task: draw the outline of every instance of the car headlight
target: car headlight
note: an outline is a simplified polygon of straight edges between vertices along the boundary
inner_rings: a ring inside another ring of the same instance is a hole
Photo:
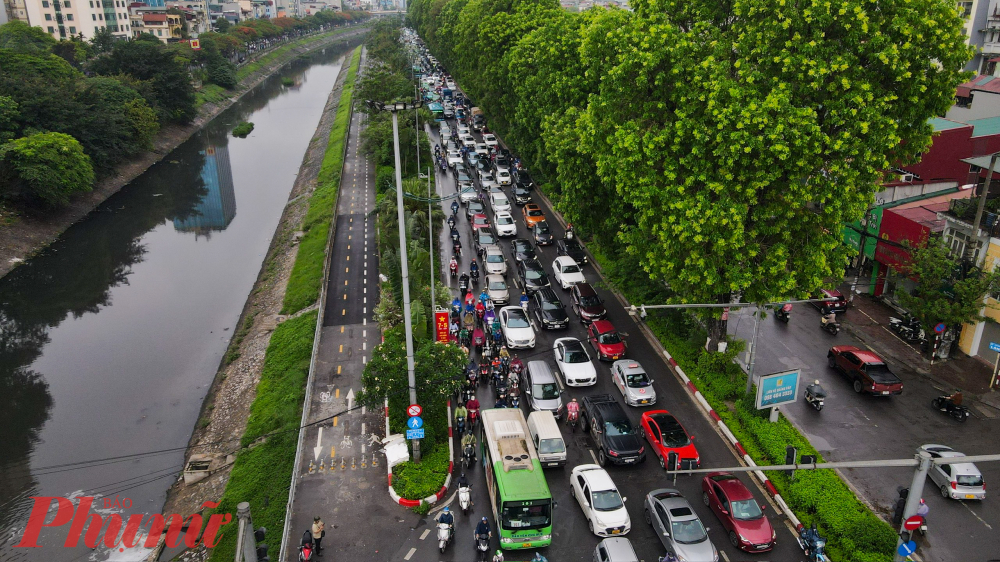
[[[641,446],[638,452],[639,456],[640,455],[644,453],[644,446]]]
[[[541,540],[545,541],[549,541],[552,539],[552,535],[550,534],[545,534],[541,536]]]
[[[677,557],[678,562],[687,562],[687,559],[683,556],[679,554],[676,554],[676,559]],[[716,555],[716,562],[717,562],[718,558]]]
[[[513,543],[514,541],[514,539],[510,537],[501,537],[501,542],[507,544]]]

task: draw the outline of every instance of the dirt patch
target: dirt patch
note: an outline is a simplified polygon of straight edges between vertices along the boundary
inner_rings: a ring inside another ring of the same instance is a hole
[[[93,191],[75,198],[65,209],[43,216],[10,216],[0,206],[0,277],[4,276],[27,259],[57,239],[59,235],[73,224],[86,216],[105,200],[128,184],[190,137],[220,113],[295,57],[366,33],[366,27],[337,34],[316,42],[290,49],[282,56],[261,68],[244,79],[228,99],[217,103],[206,103],[198,110],[198,115],[192,123],[186,126],[170,125],[163,127],[155,140],[153,149],[137,158],[118,166],[114,174],[103,179],[95,185]]]
[[[222,365],[207,395],[189,444],[194,453],[215,453],[223,456],[235,453],[238,449],[260,378],[266,350],[274,327],[286,318],[279,315],[288,279],[296,256],[298,241],[297,233],[308,209],[309,197],[315,187],[349,65],[349,57],[343,65],[323,112],[320,122],[307,150],[280,221],[256,282],[245,306]],[[231,468],[227,467],[192,486],[177,482],[169,489],[163,512],[187,515],[201,511],[203,502],[216,500],[222,496]],[[300,315],[316,309],[315,305],[296,314]]]

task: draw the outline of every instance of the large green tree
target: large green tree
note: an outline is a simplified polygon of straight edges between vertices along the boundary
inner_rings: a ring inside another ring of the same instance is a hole
[[[4,187],[0,195],[11,198],[27,200],[49,206],[66,205],[74,194],[90,191],[93,185],[94,173],[89,159],[78,142],[71,136],[60,133],[39,133],[12,141],[0,147],[0,158],[3,168],[0,172],[4,181],[0,182]]]
[[[10,49],[23,54],[48,54],[58,42],[39,27],[35,27],[20,21],[13,21],[0,26],[0,49]]]
[[[193,119],[196,113],[194,92],[188,70],[175,59],[167,48],[158,41],[133,40],[115,43],[111,52],[92,61],[88,70],[100,75],[112,76],[120,74],[127,74],[138,80],[146,80],[151,83],[153,96],[146,101],[157,111],[161,121],[170,121],[186,123]]]

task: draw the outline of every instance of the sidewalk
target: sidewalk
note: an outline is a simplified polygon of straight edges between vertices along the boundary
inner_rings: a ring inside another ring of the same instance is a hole
[[[848,331],[890,359],[921,375],[931,379],[946,388],[961,388],[967,399],[973,399],[1000,411],[1000,392],[990,391],[988,387],[994,368],[981,359],[967,355],[956,348],[947,360],[936,360],[933,365],[919,347],[904,341],[888,328],[890,316],[900,316],[895,310],[867,295],[855,295],[849,312],[840,316],[840,321]]]

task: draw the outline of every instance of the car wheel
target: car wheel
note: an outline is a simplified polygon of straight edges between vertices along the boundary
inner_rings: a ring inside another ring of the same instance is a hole
[[[855,379],[853,383],[853,388],[855,392],[860,394],[862,392],[863,388],[862,383],[860,379]]]
[[[591,534],[596,534],[594,530],[594,527],[592,519],[591,521],[588,521],[588,527]]]
[[[830,368],[835,368],[836,366],[836,361],[834,356],[830,355],[829,357],[828,355],[828,364]]]
[[[710,506],[710,499],[707,493],[708,492],[703,492],[702,498],[705,506],[708,507]]]
[[[604,449],[600,449],[598,455],[598,463],[601,467],[605,467],[607,463],[607,458],[603,450]]]
[[[570,490],[571,497],[575,498],[576,496],[575,492],[575,488],[571,485]]]
[[[945,499],[950,499],[950,495],[948,487],[944,485],[942,485],[940,489],[942,497],[947,498]]]
[[[657,455],[661,469],[666,470],[665,461],[663,456],[661,455]]]
[[[648,509],[644,509],[644,516],[645,520],[648,524],[652,526],[652,521],[650,512]]]
[[[739,549],[739,540],[736,533],[734,531],[730,531],[729,536],[730,543],[731,543],[733,547]]]

